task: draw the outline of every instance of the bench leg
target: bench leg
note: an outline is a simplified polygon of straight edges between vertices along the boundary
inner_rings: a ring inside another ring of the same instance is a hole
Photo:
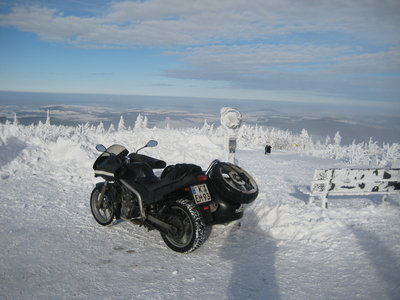
[[[328,207],[327,197],[326,196],[322,196],[321,198],[321,202],[322,208],[327,209]]]

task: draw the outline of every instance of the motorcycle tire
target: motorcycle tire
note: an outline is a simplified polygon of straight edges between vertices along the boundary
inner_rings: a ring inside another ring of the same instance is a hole
[[[251,175],[247,172],[241,168],[233,164],[225,162],[220,162],[213,166],[212,170],[210,172],[210,177],[214,184],[215,188],[220,195],[224,197],[228,201],[239,204],[246,204],[250,203],[255,200],[258,195],[259,190],[257,184]]]
[[[181,199],[174,202],[169,208],[170,212],[167,216],[164,221],[172,225],[177,229],[175,233],[166,234],[161,232],[161,237],[169,248],[177,252],[184,253],[188,253],[194,251],[202,245],[206,238],[206,227],[202,216],[198,208],[192,201],[185,199]]]
[[[105,197],[104,197],[103,201],[100,201],[100,196],[101,192],[96,188],[91,192],[90,205],[91,211],[94,218],[100,225],[105,226],[110,224],[113,220],[115,215],[113,203],[111,201],[110,196],[106,193]]]

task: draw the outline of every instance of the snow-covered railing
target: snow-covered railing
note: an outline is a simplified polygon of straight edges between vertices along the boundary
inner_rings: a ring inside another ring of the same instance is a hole
[[[328,204],[327,199],[328,195],[336,196],[363,195],[383,194],[383,200],[384,202],[388,194],[400,193],[400,168],[384,169],[336,169],[330,168],[328,169],[316,169],[314,173],[313,181],[311,185],[310,198],[310,203],[312,203],[315,196],[320,197],[323,207],[327,208]]]

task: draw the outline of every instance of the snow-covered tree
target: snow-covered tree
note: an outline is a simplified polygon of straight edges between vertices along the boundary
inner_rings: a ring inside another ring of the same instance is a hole
[[[124,120],[122,115],[121,114],[120,120],[118,126],[118,131],[126,130],[126,128]]]
[[[203,134],[208,135],[211,127],[208,123],[206,119],[204,119],[204,122],[202,128],[200,129],[200,133]]]
[[[96,129],[96,133],[99,134],[103,134],[105,132],[105,128],[103,122],[100,122]]]
[[[341,145],[341,139],[338,132],[332,140],[328,137],[325,141],[314,143],[311,137],[305,129],[299,134],[295,134],[287,130],[243,124],[238,131],[237,138],[238,148],[244,147],[259,148],[264,147],[266,144],[273,145],[273,149],[288,151],[295,151],[326,158],[338,159],[349,164],[353,165],[377,167],[396,167],[400,166],[400,144],[398,143],[381,145],[377,142],[370,139],[369,142],[357,143],[354,141],[349,145]],[[50,125],[47,120],[45,125],[40,121],[37,125],[24,126],[22,125],[14,126],[19,122],[15,114],[13,123],[6,119],[5,124],[0,124],[0,134],[3,139],[10,134],[16,134],[17,130],[20,135],[35,139],[39,139],[46,143],[50,142],[57,142],[58,139],[66,139],[78,144],[82,144],[82,147],[93,148],[93,144],[103,141],[110,143],[116,142],[125,131],[116,131],[114,125],[110,124],[109,130],[104,130],[104,124],[100,123],[97,127],[88,123],[73,127],[72,126]],[[201,134],[212,138],[212,141],[222,141],[225,134],[225,129],[219,126],[215,129],[211,126],[205,120],[202,128],[180,129],[171,129],[168,118],[165,120],[166,130],[171,130],[171,136],[175,133],[192,135],[195,134]],[[143,128],[146,122],[145,118],[140,115],[137,120],[138,128]],[[161,130],[155,128],[145,130],[157,132]],[[120,121],[118,128],[120,130],[124,124]],[[48,121],[50,118],[48,112]]]
[[[309,143],[310,141],[310,137],[306,129],[303,128],[299,137],[300,139],[300,145],[303,150],[307,148],[308,148]]]
[[[329,135],[325,138],[325,146],[329,145],[331,143],[331,139]]]
[[[339,131],[337,131],[334,137],[334,142],[336,146],[340,146],[342,138],[339,133]]]
[[[18,124],[17,114],[15,112],[14,116],[13,125],[17,126]]]
[[[171,130],[170,123],[170,118],[168,117],[167,116],[165,120],[166,124],[165,129],[167,130]]]
[[[108,128],[108,133],[112,133],[116,131],[115,127],[113,123],[111,123],[109,129]]]
[[[142,128],[148,128],[148,120],[147,116],[144,116],[142,124]]]
[[[50,125],[50,113],[48,109],[47,112],[47,116],[45,124],[48,125]]]
[[[135,122],[134,129],[136,130],[142,128],[143,124],[143,119],[140,113],[139,113]]]

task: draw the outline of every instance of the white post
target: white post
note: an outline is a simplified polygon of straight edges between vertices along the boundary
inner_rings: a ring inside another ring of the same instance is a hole
[[[329,190],[331,187],[332,181],[334,174],[334,169],[331,169],[327,174],[329,175],[326,180],[325,187],[325,191],[324,189],[325,194],[321,197],[321,203],[323,208],[326,209],[328,208],[328,203],[327,199],[329,191]]]
[[[235,158],[236,146],[236,134],[235,130],[231,129],[227,129],[227,132],[225,138],[224,148],[225,156],[225,160],[228,162],[235,163]]]
[[[322,197],[321,195],[321,201],[322,207],[323,209],[327,209],[328,208],[327,195],[323,195]]]
[[[225,140],[224,144],[225,160],[232,163],[235,163],[235,155],[237,143],[237,131],[241,124],[242,116],[238,110],[233,108],[223,107],[220,112],[221,114],[221,122],[222,126],[226,128]]]

